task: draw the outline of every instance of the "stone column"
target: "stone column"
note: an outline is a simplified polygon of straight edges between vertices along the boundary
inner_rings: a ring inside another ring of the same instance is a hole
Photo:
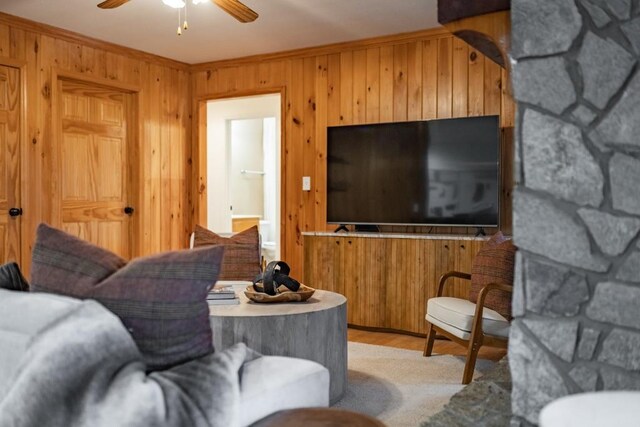
[[[512,58],[514,95],[518,102],[517,127],[516,180],[518,184],[514,202],[514,242],[519,247],[513,308],[515,319],[511,332],[509,353],[513,385],[512,402],[513,426],[537,424],[538,413],[545,404],[564,395],[598,390],[640,389],[640,172],[640,2],[636,0],[512,0]]]

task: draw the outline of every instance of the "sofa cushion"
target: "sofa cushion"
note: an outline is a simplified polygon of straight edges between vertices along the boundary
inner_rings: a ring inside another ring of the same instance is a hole
[[[76,297],[82,299],[95,299],[119,316],[133,337],[149,368],[153,370],[166,368],[212,352],[212,334],[209,321],[209,311],[205,296],[217,280],[224,248],[220,246],[212,246],[205,248],[162,253],[132,260],[128,263],[113,253],[61,231],[42,224],[38,227],[32,262],[31,290],[35,292],[48,292]]]
[[[241,381],[238,385],[230,384],[231,375],[221,375],[221,370],[236,363],[238,346],[166,370],[145,375],[139,361],[141,357],[134,345],[127,351],[122,340],[114,347],[113,334],[106,332],[120,329],[127,335],[122,325],[117,328],[112,320],[114,316],[95,303],[46,293],[14,292],[0,289],[0,398],[0,405],[20,374],[20,364],[41,365],[46,372],[48,363],[41,363],[37,358],[49,360],[48,355],[34,351],[34,345],[47,334],[55,336],[60,348],[49,349],[55,355],[67,350],[74,357],[88,363],[87,352],[96,358],[90,363],[101,366],[101,370],[95,370],[94,385],[101,375],[106,377],[103,384],[110,384],[109,393],[99,393],[99,400],[85,378],[76,384],[84,393],[76,395],[67,405],[60,404],[48,411],[58,413],[82,406],[82,402],[90,402],[84,409],[91,412],[90,425],[112,425],[125,419],[141,424],[149,420],[142,415],[156,412],[177,421],[185,411],[194,412],[203,409],[212,411],[217,407],[229,408],[238,414],[234,419],[238,422],[224,424],[225,419],[217,416],[215,425],[248,425],[279,410],[301,407],[327,406],[329,401],[329,371],[316,362],[279,356],[266,356],[245,362],[242,369],[233,376]],[[31,410],[34,404],[44,406],[43,399],[64,401],[57,388],[36,386],[40,395],[23,401],[22,413],[25,418],[35,416]],[[59,339],[62,325],[67,323],[73,332],[75,326],[68,323],[89,305],[93,306],[86,321],[81,320],[82,328],[79,335],[72,332],[74,339]],[[54,380],[50,373],[29,381],[51,384]],[[115,403],[119,402],[126,407],[117,414],[107,412]],[[228,401],[236,392],[240,395],[237,403]],[[217,369],[211,363],[214,359],[222,364]],[[96,341],[87,347],[87,337]],[[178,425],[165,419],[163,425]],[[231,388],[230,393],[223,393],[222,387]],[[69,379],[68,375],[61,373],[59,377]],[[4,421],[0,410],[0,425]],[[21,425],[28,425],[23,417]],[[184,422],[180,425],[197,425]]]
[[[427,303],[427,321],[435,324],[453,333],[457,336],[464,339],[469,339],[472,327],[476,305],[467,300],[458,298],[448,297],[438,297],[429,299]],[[489,309],[485,307],[483,311],[483,332],[488,335],[503,337],[507,337],[509,332],[509,323],[507,319],[496,311]],[[456,328],[459,332],[455,331],[451,327]]]
[[[330,376],[328,370],[317,362],[301,359],[278,356],[264,356],[246,363],[242,369],[240,386],[241,394],[241,407],[244,409],[241,414],[241,425],[246,426],[277,411],[303,407],[327,407],[329,403],[329,388]]]
[[[257,356],[242,344],[236,344],[226,349],[162,371],[146,373],[140,352],[119,318],[94,300],[81,301],[45,293],[31,293],[0,290],[0,414],[0,425],[28,427],[53,426],[165,426],[224,427],[240,425],[240,371],[243,364]],[[16,337],[20,337],[21,346],[15,346]]]
[[[252,281],[261,271],[260,252],[260,240],[257,225],[236,234],[230,237],[224,237],[196,224],[194,235],[194,248],[215,245],[221,245],[225,246],[225,252],[222,264],[222,268],[219,279],[222,280],[231,280]]]
[[[478,251],[472,263],[471,280],[471,289],[469,295],[469,299],[472,303],[476,304],[480,292],[483,287],[490,283],[498,283],[513,286],[514,274],[515,256],[516,248],[511,241],[506,239],[499,231]],[[487,294],[484,302],[484,306],[498,312],[503,316],[507,318],[511,318],[511,293],[499,290],[493,290]]]

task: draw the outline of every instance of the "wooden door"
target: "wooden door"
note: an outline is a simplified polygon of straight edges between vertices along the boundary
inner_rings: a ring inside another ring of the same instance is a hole
[[[68,232],[112,251],[125,258],[132,257],[132,227],[131,212],[126,213],[125,208],[131,208],[130,167],[128,119],[131,112],[131,95],[102,87],[73,81],[59,80],[60,99],[58,136],[60,163],[60,200],[62,228]]]
[[[20,92],[20,74],[18,69],[0,66],[0,264],[10,261],[20,262],[20,220],[21,216],[20,193],[20,151],[19,128]]]

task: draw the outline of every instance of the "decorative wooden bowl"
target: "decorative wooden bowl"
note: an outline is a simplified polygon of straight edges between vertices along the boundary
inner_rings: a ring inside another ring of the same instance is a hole
[[[275,295],[269,295],[265,293],[258,292],[253,289],[253,286],[248,286],[243,293],[252,301],[259,303],[297,302],[307,301],[312,296],[315,291],[315,289],[306,286],[300,283],[300,287],[296,293],[281,285],[278,289],[279,293]]]

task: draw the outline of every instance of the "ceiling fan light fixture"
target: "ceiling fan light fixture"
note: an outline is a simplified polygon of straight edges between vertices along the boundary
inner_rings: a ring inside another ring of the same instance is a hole
[[[183,8],[186,4],[185,1],[181,0],[162,0],[164,4],[170,7],[177,9]]]
[[[258,17],[257,13],[245,5],[239,0],[191,0],[192,4],[196,5],[210,1],[211,2],[242,23],[254,22]],[[187,17],[187,4],[189,0],[161,0],[165,5],[178,10],[178,19],[179,23],[177,32],[179,36],[182,32],[182,29],[188,30]],[[117,8],[129,2],[131,0],[104,0],[96,6],[102,9],[112,9]],[[182,8],[184,11],[184,23],[180,26]]]

